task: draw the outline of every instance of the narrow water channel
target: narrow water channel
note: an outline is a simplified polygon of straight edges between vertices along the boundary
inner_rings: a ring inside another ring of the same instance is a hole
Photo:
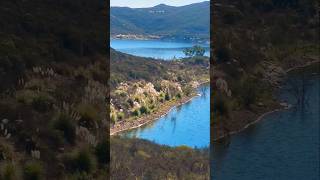
[[[213,180],[319,180],[319,152],[320,148],[319,141],[319,100],[320,86],[319,88],[320,77],[318,72],[304,72],[307,79],[305,101],[304,105],[296,106],[288,110],[277,112],[269,115],[260,122],[254,125],[242,132],[231,137],[231,143],[227,146],[217,145],[213,145],[214,149],[212,155],[211,168],[211,175]],[[286,83],[279,94],[279,98],[294,105],[296,101],[295,96],[291,93],[289,84]],[[297,84],[301,83],[301,74],[299,75],[292,75],[288,80]]]
[[[210,89],[209,85],[205,85],[198,88],[198,93],[202,95],[195,97],[190,101],[180,106],[173,108],[168,114],[157,120],[142,127],[122,133],[123,136],[140,138],[149,140],[159,144],[167,145],[172,146],[178,146],[185,145],[191,147],[196,147],[200,148],[209,147],[210,139]]]

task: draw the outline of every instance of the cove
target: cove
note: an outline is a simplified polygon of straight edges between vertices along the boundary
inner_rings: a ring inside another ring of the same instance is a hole
[[[195,97],[188,102],[180,106],[172,108],[168,113],[161,118],[150,123],[146,125],[136,129],[125,131],[119,135],[132,138],[137,138],[146,139],[162,145],[177,146],[185,145],[190,147],[194,147],[201,148],[209,147],[210,139],[210,89],[209,85],[202,85],[197,90],[200,95]]]
[[[213,147],[211,165],[211,179],[216,180],[287,180],[299,180],[303,179],[310,180],[318,180],[320,176],[319,171],[319,150],[320,146],[319,141],[319,82],[320,80],[319,71],[315,72],[303,72],[308,82],[306,88],[306,103],[302,106],[294,106],[290,109],[273,113],[267,116],[261,121],[238,134],[231,136],[231,140],[229,146],[214,144]],[[289,83],[285,83],[279,94],[279,99],[295,105],[296,99],[290,92]],[[287,82],[293,81],[299,84],[301,79],[301,74],[290,76]]]
[[[156,40],[125,40],[111,39],[110,42],[110,46],[115,49],[121,52],[137,56],[155,58],[155,59],[159,59],[170,60],[174,58],[181,58],[185,57],[183,51],[186,47],[187,48],[191,47],[195,45],[199,45],[205,48],[206,51],[205,56],[209,56],[209,44],[204,43],[198,44],[190,42],[183,42]]]

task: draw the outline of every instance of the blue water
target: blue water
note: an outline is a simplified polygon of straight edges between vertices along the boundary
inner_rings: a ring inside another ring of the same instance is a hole
[[[203,86],[198,89],[198,91],[201,95],[194,98],[187,103],[172,109],[167,115],[147,125],[140,128],[128,131],[122,134],[124,136],[140,138],[145,139],[156,142],[156,143],[165,145],[174,146],[186,145],[192,147],[197,147],[199,148],[208,147],[210,142],[210,90],[209,86]]]
[[[121,52],[133,55],[145,57],[149,57],[159,59],[163,59],[168,60],[174,58],[174,57],[179,58],[185,57],[184,53],[183,55],[183,50],[186,48],[191,47],[194,45],[199,45],[205,48],[206,51],[205,56],[209,56],[209,44],[197,44],[189,42],[176,42],[172,41],[152,40],[111,40],[110,42],[110,46],[115,49]]]
[[[319,141],[319,86],[320,76],[312,75],[308,74],[309,84],[307,88],[307,100],[304,106],[296,106],[292,109],[274,113],[266,117],[260,122],[242,132],[231,137],[231,142],[228,146],[213,144],[214,150],[212,154],[212,169],[211,174],[213,180],[319,180],[319,152],[320,148]],[[280,94],[280,99],[285,100],[293,104],[296,102],[291,93],[288,92],[288,86],[285,85]],[[290,77],[294,79],[299,77]]]

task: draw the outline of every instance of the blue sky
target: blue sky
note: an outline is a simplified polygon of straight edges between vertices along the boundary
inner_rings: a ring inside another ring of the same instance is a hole
[[[110,3],[111,7],[112,6],[131,7],[134,8],[151,7],[160,4],[165,4],[173,6],[181,6],[199,2],[207,1],[205,0],[111,0]]]

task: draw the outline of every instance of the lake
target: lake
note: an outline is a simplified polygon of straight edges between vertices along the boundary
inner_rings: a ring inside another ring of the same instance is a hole
[[[161,118],[150,123],[142,127],[135,129],[127,131],[121,134],[123,136],[140,138],[149,140],[159,144],[165,145],[174,146],[186,145],[190,147],[196,147],[200,148],[209,147],[210,139],[210,89],[209,85],[205,85],[198,88],[198,92],[202,96],[197,96],[187,103],[177,107],[175,107],[166,115]]]
[[[231,142],[228,146],[224,145],[213,145],[212,160],[211,162],[212,166],[211,175],[214,180],[271,180],[319,180],[319,150],[320,146],[319,141],[319,86],[320,76],[309,72],[305,72],[308,81],[308,85],[306,89],[306,101],[305,106],[294,106],[290,109],[273,113],[267,116],[260,122],[238,134],[231,136]],[[295,98],[289,91],[289,85],[286,83],[279,93],[279,98],[292,104],[295,104]],[[292,75],[288,80],[300,84],[301,75]]]
[[[209,48],[209,44],[198,44],[190,42],[179,42],[173,41],[151,40],[120,40],[112,39],[114,40],[110,40],[110,46],[115,49],[121,52],[137,56],[145,57],[149,57],[158,59],[162,59],[169,60],[175,57],[177,58],[181,58],[185,57],[183,51],[186,47],[187,48],[191,47],[195,45],[199,45],[205,48],[206,51],[205,56],[209,56],[210,53]]]

